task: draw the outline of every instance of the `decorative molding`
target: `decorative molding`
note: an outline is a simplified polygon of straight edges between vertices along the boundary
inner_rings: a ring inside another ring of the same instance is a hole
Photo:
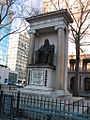
[[[35,34],[36,32],[36,30],[28,30],[28,34],[30,35],[31,34]]]
[[[47,65],[43,65],[33,64],[29,64],[28,68],[41,68],[45,69],[45,68],[49,69],[56,70],[56,67],[55,66]]]
[[[64,19],[62,18],[64,17],[51,18],[46,17],[48,18],[46,19],[44,19],[40,21],[35,22],[30,24],[30,27],[34,26],[39,25],[50,23],[55,22],[59,22]]]
[[[54,27],[55,30],[62,29],[67,30],[68,29],[66,25],[59,25]]]
[[[49,18],[47,17],[46,19],[43,19],[41,21],[38,20],[38,21],[36,21],[30,24],[30,31],[28,32],[30,35],[32,32],[33,34],[38,35],[37,31],[40,29],[44,29],[44,28],[54,28],[55,27],[55,29],[54,30],[57,30],[58,25],[59,27],[64,27],[64,28],[66,27],[67,28],[68,27],[68,24],[67,21],[64,19],[64,17],[59,17],[57,16],[56,18]],[[35,29],[35,32],[34,32]],[[55,26],[56,26],[56,27]]]
[[[48,19],[52,18],[56,18],[59,17],[57,18],[63,17],[65,19],[67,19],[65,20],[69,23],[72,23],[73,21],[73,20],[70,15],[68,11],[66,10],[68,9],[63,9],[56,11],[47,13],[45,14],[40,14],[36,16],[31,16],[33,17],[26,18],[26,21],[30,23],[30,24],[34,23],[38,21],[42,21],[44,19],[45,21],[48,17]]]

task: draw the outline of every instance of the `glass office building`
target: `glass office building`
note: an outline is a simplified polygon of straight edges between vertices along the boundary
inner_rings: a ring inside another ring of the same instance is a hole
[[[5,65],[6,65],[7,54],[8,50],[8,46],[9,36],[5,37],[0,41],[0,64]],[[1,28],[0,31],[0,39],[9,32],[11,31],[8,31],[7,33],[6,28]],[[9,26],[6,27],[10,28],[10,24]],[[7,18],[5,22],[8,20]]]
[[[4,36],[10,32],[11,25],[9,24],[10,25],[5,25],[9,23],[8,22],[10,21],[11,14],[10,16],[6,16],[5,18],[0,25],[0,64],[5,65],[6,65],[7,54],[8,50],[8,46],[9,36],[5,37]],[[3,11],[1,15],[3,17],[5,13],[6,9],[7,8],[3,8]],[[2,27],[3,24],[4,27]],[[3,38],[3,39],[2,40],[2,38]]]
[[[0,64],[5,65],[6,65],[7,54],[8,50],[8,43],[9,37],[7,37],[1,41],[0,42]]]

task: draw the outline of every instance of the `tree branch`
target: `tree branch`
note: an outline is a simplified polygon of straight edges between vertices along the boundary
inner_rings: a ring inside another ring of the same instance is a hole
[[[58,11],[58,10],[56,6],[53,1],[54,0],[50,0],[51,2],[54,6],[57,11]]]
[[[1,20],[2,22],[8,15],[9,10],[11,6],[12,5],[16,2],[13,0],[9,0],[11,1],[7,0],[6,2],[7,3],[3,5],[6,6],[6,11],[4,11],[5,13]]]
[[[80,26],[80,29],[86,20],[90,12],[90,11],[89,9],[85,17]]]
[[[69,11],[75,22],[77,26],[77,28],[78,26],[79,28],[78,23],[74,15],[68,6],[68,4],[66,0],[65,1]]]
[[[90,26],[90,23],[83,31],[81,34],[80,39],[82,39],[85,33]]]
[[[12,34],[15,34],[20,33],[26,30],[29,26],[29,24],[26,28],[20,31],[19,32],[20,28],[19,28],[16,30],[8,33],[3,36],[0,40],[0,41],[4,39],[6,37]]]
[[[69,36],[69,41],[73,43],[75,43],[75,40],[70,37]]]

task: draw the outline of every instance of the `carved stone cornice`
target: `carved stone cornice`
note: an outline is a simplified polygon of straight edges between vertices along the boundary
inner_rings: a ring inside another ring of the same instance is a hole
[[[55,30],[62,29],[67,30],[69,28],[65,25],[59,25],[54,27]]]
[[[28,30],[28,34],[30,35],[31,34],[35,34],[36,32],[36,30]]]
[[[72,23],[73,21],[68,11],[67,11],[67,9],[62,9],[62,10],[54,11],[54,12],[50,12],[45,14],[41,14],[36,16],[32,16],[32,17],[26,18],[26,21],[30,23],[32,23],[37,21],[42,21],[42,19],[46,19],[48,17],[48,18],[53,18],[54,17],[54,18],[61,17],[63,16],[68,21],[68,23]],[[54,16],[52,17],[52,16]]]
[[[30,24],[30,28],[31,32],[33,30],[38,30],[46,28],[49,28],[57,26],[61,24],[63,26],[64,25],[68,26],[69,23],[73,22],[71,17],[70,16],[70,15],[67,10],[62,10],[58,11],[52,12],[45,14],[43,14],[31,17],[26,19],[26,22],[27,20]]]

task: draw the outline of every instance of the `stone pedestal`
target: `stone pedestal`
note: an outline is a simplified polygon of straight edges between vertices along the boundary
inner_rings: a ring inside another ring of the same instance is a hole
[[[33,85],[28,85],[22,89],[20,89],[21,92],[28,93],[37,94],[45,96],[50,96],[54,98],[62,98],[71,97],[72,95],[68,92],[63,90],[59,90],[52,88],[51,88],[44,86],[39,85],[35,85],[31,84]]]
[[[42,65],[30,64],[28,70],[28,85],[21,90],[21,92],[27,92],[27,93],[29,92],[33,94],[38,94],[42,95],[49,96],[57,98],[58,97],[62,98],[71,97],[71,93],[70,95],[69,92],[67,90],[61,89],[61,90],[56,88],[56,76],[55,78],[56,72],[56,67],[54,66],[46,65]]]
[[[46,65],[41,65],[31,64],[30,66],[29,64],[28,73],[28,83],[29,85],[44,86],[48,88],[55,88],[55,82],[54,84],[55,80],[55,67],[54,66]]]

